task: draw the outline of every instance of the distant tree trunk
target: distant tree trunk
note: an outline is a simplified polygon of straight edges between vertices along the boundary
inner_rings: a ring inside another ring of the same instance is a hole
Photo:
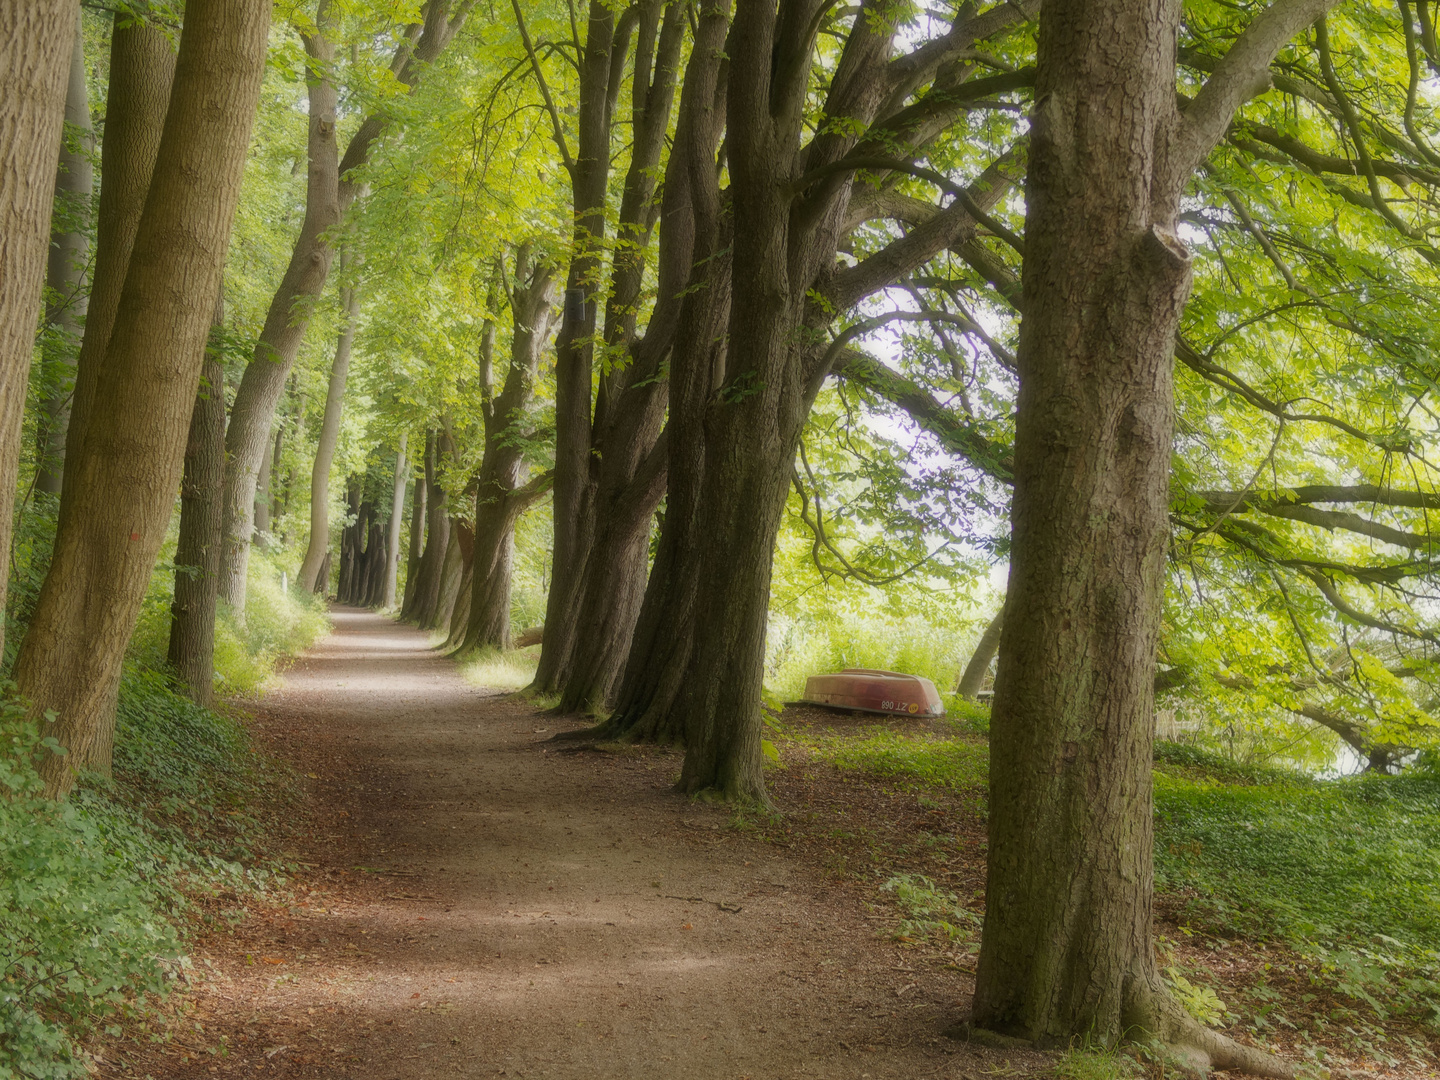
[[[414,479],[411,506],[411,518],[406,581],[400,616],[405,619],[412,609],[416,583],[425,540],[426,510],[426,484],[423,473]]]
[[[257,482],[253,512],[255,541],[264,546],[263,537],[271,532],[270,509],[271,505],[270,486],[272,471],[272,457],[267,453],[262,460],[262,465]]]
[[[75,39],[78,11],[75,4],[66,0],[0,5],[0,147],[4,147],[6,166],[0,170],[0,318],[0,552],[10,552],[14,502],[21,449],[21,429],[48,248],[55,176],[65,112],[66,59]],[[9,574],[0,571],[0,608],[3,612]]]
[[[337,588],[337,601],[346,604],[350,603],[358,556],[356,534],[360,526],[361,510],[361,486],[358,478],[352,476],[347,483],[347,516],[350,522],[342,528],[341,537],[339,578]]]
[[[432,434],[427,440],[427,450],[425,466],[427,527],[425,548],[418,567],[413,609],[409,617],[422,628],[432,619],[439,602],[443,564],[449,544],[450,520],[447,509],[445,492],[439,483],[436,473],[439,439]]]
[[[372,519],[366,551],[367,561],[365,586],[362,604],[367,607],[378,607],[383,597],[388,542],[386,536],[386,526]]]
[[[403,516],[406,482],[409,465],[406,458],[407,434],[402,432],[399,439],[388,537],[385,582],[381,606],[388,610],[395,606],[397,589],[401,526]]]
[[[77,21],[65,106],[65,122],[71,137],[62,141],[55,187],[55,202],[64,209],[64,224],[52,231],[46,283],[55,295],[45,319],[55,337],[46,350],[43,385],[45,390],[37,425],[37,466],[35,491],[57,495],[61,488],[66,437],[76,361],[88,306],[88,293],[83,282],[89,253],[88,225],[93,191],[93,168],[90,158],[94,143],[86,81],[82,25]]]
[[[70,753],[50,758],[42,766],[51,795],[67,791],[78,768],[110,770],[115,700],[124,654],[172,511],[205,345],[236,205],[265,62],[270,6],[266,0],[188,0],[172,100],[95,399],[77,466],[69,468],[52,562],[15,665],[16,683],[37,712],[54,710],[50,732]]]
[[[983,687],[983,683],[998,652],[1003,624],[1004,609],[1002,608],[987,625],[958,683],[956,692],[959,696],[971,700],[975,699]]]
[[[321,563],[316,579],[314,592],[322,596],[328,596],[332,565],[332,553],[327,551]]]
[[[101,146],[101,186],[97,218],[95,258],[83,339],[78,359],[66,441],[65,470],[73,468],[82,448],[98,381],[104,363],[141,215],[145,205],[164,126],[177,57],[166,30],[128,12],[112,28],[104,134]]]
[[[272,301],[260,339],[238,388],[227,435],[226,563],[221,592],[238,608],[243,608],[246,564],[253,527],[254,492],[274,415],[309,322],[310,305],[325,286],[333,254],[327,232],[360,195],[359,187],[347,177],[367,162],[374,145],[390,123],[387,113],[374,113],[363,120],[348,143],[343,160],[338,158],[335,134],[336,93],[329,76],[334,46],[324,37],[327,5],[322,3],[315,22],[321,32],[304,38],[310,62],[324,66],[324,77],[310,81],[309,179],[304,220],[285,276]],[[408,37],[390,66],[400,84],[413,90],[424,71],[453,39],[473,8],[473,0],[427,0],[422,9],[418,37]]]
[[[224,476],[224,436],[225,416],[224,371],[214,355],[206,357],[184,454],[179,533],[174,561],[176,568],[168,654],[168,661],[196,703],[207,706],[213,701],[213,661],[221,530],[221,488]]]
[[[344,398],[358,309],[358,297],[354,287],[344,286],[341,291],[342,327],[338,338],[329,380],[322,424],[313,465],[310,490],[310,529],[309,540],[298,578],[301,588],[314,589],[320,564],[329,550],[329,492],[330,476],[341,423]]]
[[[987,904],[974,1001],[974,1025],[1055,1047],[1085,1040],[1154,1039],[1170,1044],[1192,1072],[1228,1067],[1280,1077],[1293,1074],[1282,1062],[1204,1029],[1169,995],[1157,967],[1153,931],[1153,689],[1165,577],[1173,428],[1173,359],[1177,328],[1191,284],[1191,257],[1177,232],[1183,190],[1288,38],[1321,17],[1332,0],[1281,1],[1257,15],[1198,94],[1177,109],[1176,52],[1180,4],[1137,6],[1119,0],[1045,2],[1041,14],[1028,169],[1010,571],[992,717]]]

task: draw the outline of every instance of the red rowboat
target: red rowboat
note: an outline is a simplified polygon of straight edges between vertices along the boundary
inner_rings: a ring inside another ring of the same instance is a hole
[[[943,716],[945,709],[934,684],[927,678],[880,670],[852,668],[838,673],[808,677],[802,700],[807,703],[866,712],[931,716]]]

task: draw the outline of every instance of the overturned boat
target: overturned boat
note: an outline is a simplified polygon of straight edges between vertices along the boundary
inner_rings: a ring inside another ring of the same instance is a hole
[[[926,678],[883,670],[851,668],[837,673],[813,676],[807,679],[803,702],[827,707],[879,713],[925,716],[940,716],[945,713],[944,706],[933,682]]]

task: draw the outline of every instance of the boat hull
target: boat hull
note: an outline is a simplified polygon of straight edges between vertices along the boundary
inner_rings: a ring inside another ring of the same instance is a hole
[[[944,715],[944,706],[933,683],[926,678],[873,669],[846,669],[842,672],[810,677],[807,681],[803,702],[835,708],[894,715],[925,716],[931,717]]]

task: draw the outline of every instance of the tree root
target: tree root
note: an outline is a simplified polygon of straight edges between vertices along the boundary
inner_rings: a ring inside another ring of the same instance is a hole
[[[1235,1041],[1198,1023],[1166,994],[1150,995],[1151,1021],[1132,1028],[1125,1041],[1142,1046],[1162,1056],[1167,1064],[1178,1069],[1183,1075],[1204,1078],[1213,1070],[1231,1070],[1276,1080],[1292,1080],[1297,1075],[1293,1065],[1267,1052]],[[1040,1043],[974,1026],[969,1020],[963,1020],[941,1032],[946,1037],[980,1046],[1003,1050],[1031,1049],[1040,1050],[1054,1048]]]

